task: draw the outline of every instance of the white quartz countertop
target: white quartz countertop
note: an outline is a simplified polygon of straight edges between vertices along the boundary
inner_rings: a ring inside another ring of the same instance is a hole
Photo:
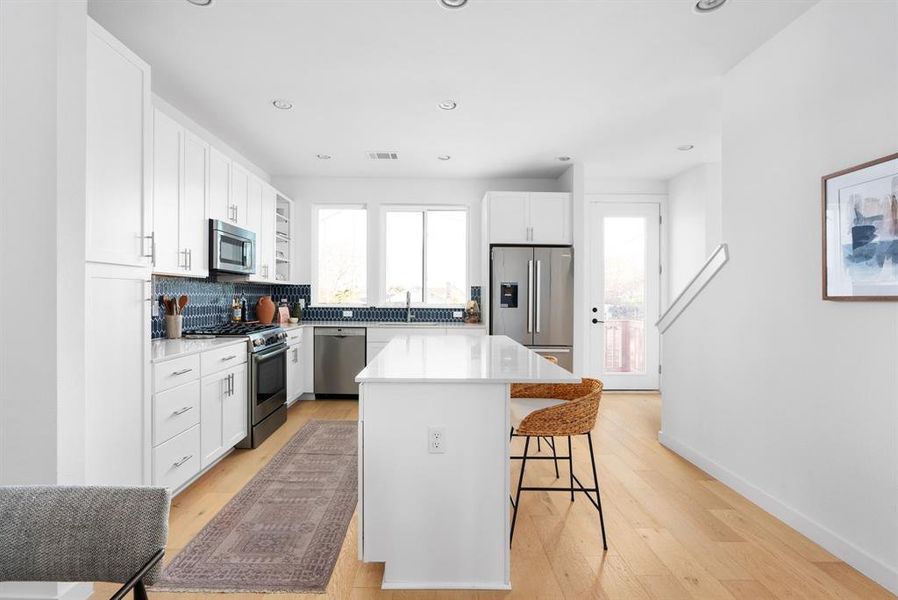
[[[545,359],[531,350],[505,336],[443,336],[403,335],[395,338],[357,375],[355,381],[360,383],[375,382],[411,383],[415,382],[436,383],[440,382],[463,383],[517,383],[521,382],[542,383],[577,383],[581,379]]]
[[[349,327],[372,328],[440,328],[453,329],[468,328],[473,329],[486,327],[484,323],[471,324],[456,322],[406,322],[402,321],[398,322],[394,321],[387,322],[377,321],[307,321],[297,324],[289,324],[281,325],[286,329],[302,326],[309,327]]]
[[[246,337],[223,337],[221,338],[199,339],[184,338],[176,339],[157,339],[152,341],[152,362],[158,362],[202,352],[231,345],[242,345],[245,349],[247,345]]]

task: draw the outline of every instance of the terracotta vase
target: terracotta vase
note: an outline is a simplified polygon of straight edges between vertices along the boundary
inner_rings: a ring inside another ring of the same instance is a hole
[[[264,296],[257,301],[256,310],[256,316],[258,321],[263,324],[271,324],[276,311],[276,306],[270,296]]]

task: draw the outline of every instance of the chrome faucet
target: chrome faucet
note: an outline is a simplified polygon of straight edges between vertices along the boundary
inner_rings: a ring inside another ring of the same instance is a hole
[[[406,296],[406,322],[409,323],[412,321],[413,315],[411,311],[411,295],[410,291],[407,291]]]

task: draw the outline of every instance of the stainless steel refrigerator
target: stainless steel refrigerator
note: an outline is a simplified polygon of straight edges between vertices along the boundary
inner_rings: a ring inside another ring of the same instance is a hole
[[[541,354],[557,356],[560,366],[572,371],[573,303],[574,285],[573,247],[507,246],[491,247],[490,334],[505,335]]]

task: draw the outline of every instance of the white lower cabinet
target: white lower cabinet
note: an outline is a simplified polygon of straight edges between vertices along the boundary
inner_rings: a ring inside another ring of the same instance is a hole
[[[153,477],[154,485],[162,486],[175,490],[180,488],[194,477],[200,470],[200,426],[195,426],[167,441],[153,449]]]
[[[246,436],[247,423],[246,384],[246,364],[238,367],[203,377],[201,385],[201,468],[206,468]]]
[[[200,415],[199,399],[200,395],[200,381],[191,382],[156,394],[154,399],[153,416],[153,445],[159,445],[199,423]]]
[[[152,442],[153,484],[163,486],[178,491],[246,437],[248,417],[246,348],[245,341],[199,353],[158,362],[153,365],[154,381]]]
[[[286,391],[288,404],[294,402],[304,391],[306,386],[305,381],[303,364],[304,362],[304,354],[303,343],[299,342],[288,345],[287,352]]]

